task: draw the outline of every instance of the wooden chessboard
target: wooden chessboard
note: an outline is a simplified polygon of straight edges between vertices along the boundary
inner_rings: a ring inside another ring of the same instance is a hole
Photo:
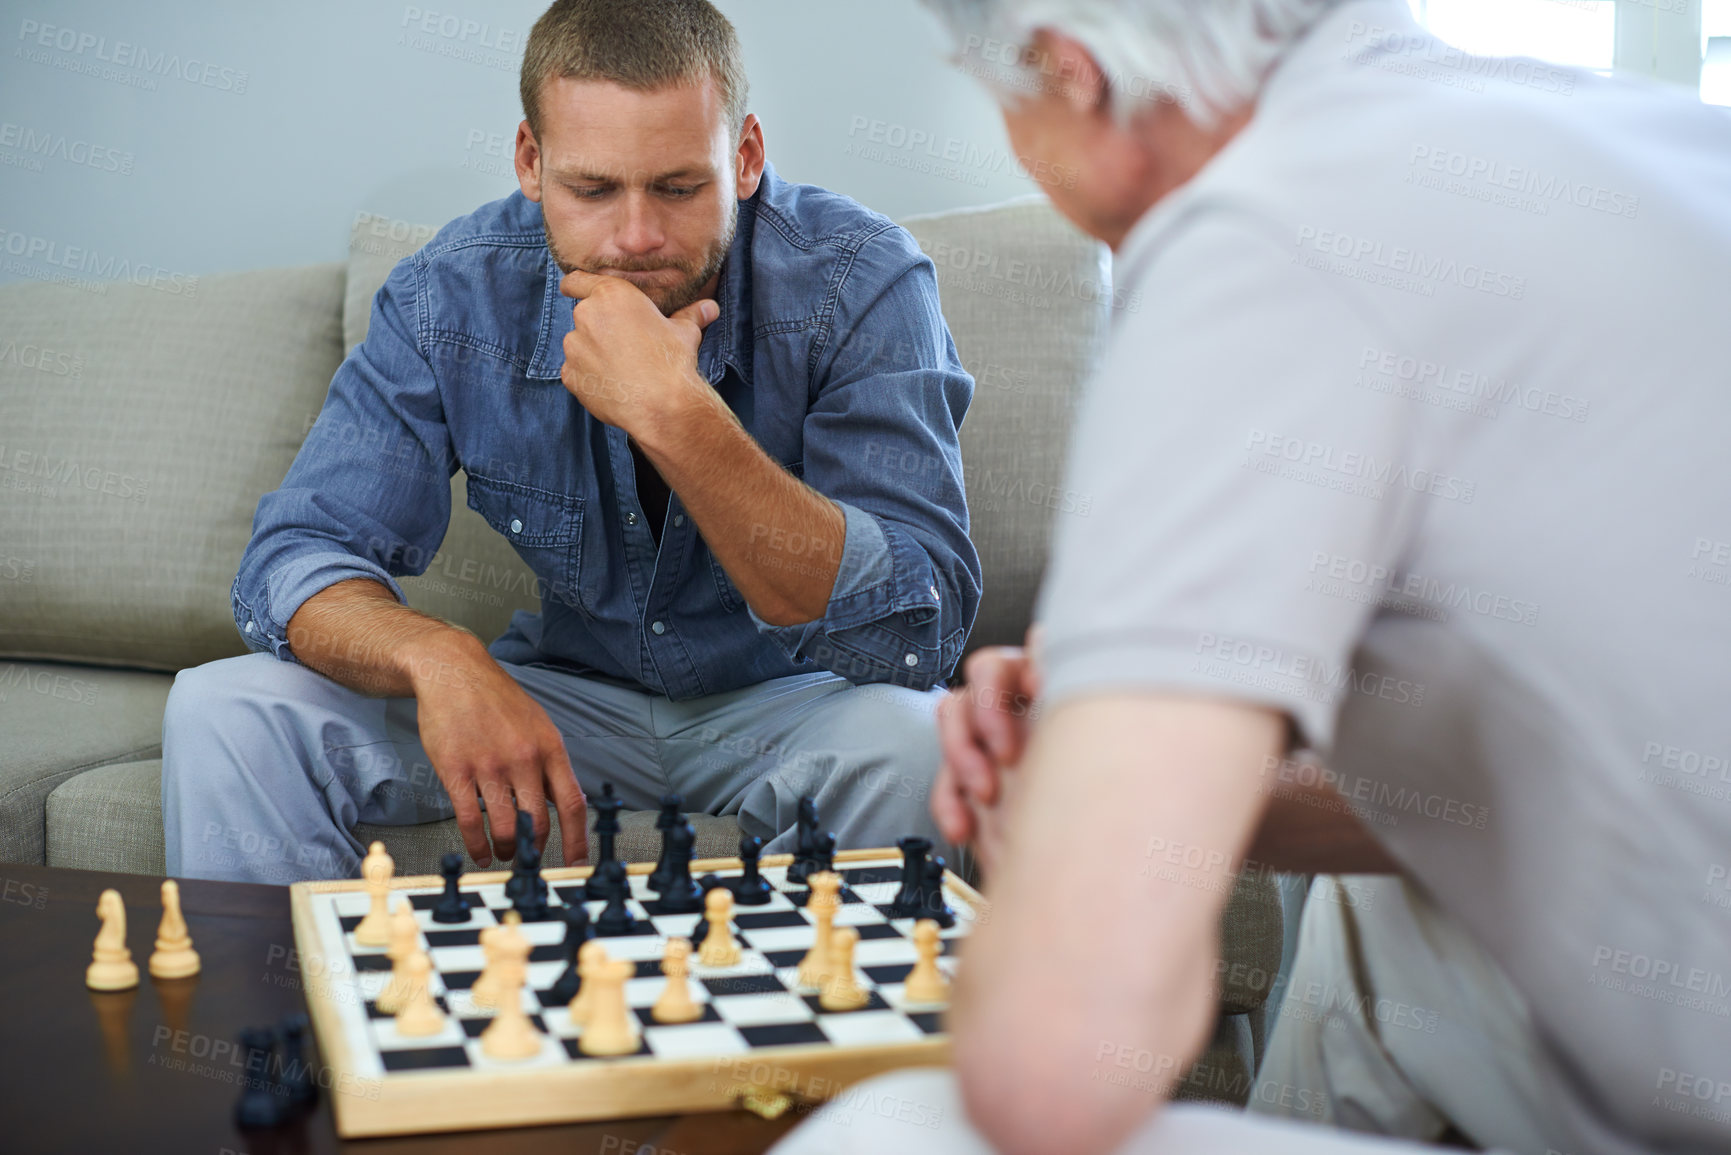
[[[909,1004],[901,983],[916,959],[912,919],[891,918],[885,909],[899,888],[902,856],[894,849],[843,851],[834,857],[844,885],[834,925],[857,928],[856,976],[871,998],[861,1010],[833,1014],[820,1008],[815,991],[796,986],[797,963],[815,940],[804,887],[786,882],[790,855],[764,856],[759,868],[774,890],[769,905],[733,908],[741,961],[730,968],[707,967],[691,956],[689,987],[705,1014],[689,1024],[657,1025],[648,1012],[661,990],[660,960],[669,937],[702,938],[702,914],[661,914],[646,884],[650,863],[630,864],[632,933],[600,938],[612,958],[635,961],[638,975],[626,983],[627,1003],[642,1025],[642,1047],[635,1055],[601,1058],[581,1054],[565,1006],[547,992],[563,970],[563,913],[590,867],[547,869],[554,918],[520,926],[532,945],[524,1007],[545,1037],[540,1055],[511,1063],[483,1056],[478,1037],[491,1018],[468,999],[483,962],[477,934],[511,906],[503,894],[509,871],[469,874],[461,880],[474,916],[465,924],[435,924],[430,913],[444,886],[435,876],[394,878],[392,890],[409,896],[421,926],[421,944],[435,964],[431,989],[450,1018],[442,1035],[405,1039],[372,1003],[390,975],[384,949],[358,946],[351,932],[369,906],[364,881],[295,883],[291,898],[299,961],[340,1135],[354,1137],[517,1126],[723,1109],[788,1096],[796,1101],[828,1098],[862,1078],[900,1067],[946,1064],[950,1055],[939,1006]],[[943,881],[957,924],[943,933],[942,970],[953,976],[956,947],[985,909],[981,896],[951,872]],[[742,864],[734,858],[695,861],[692,874],[740,875]],[[585,903],[592,917],[603,904]]]

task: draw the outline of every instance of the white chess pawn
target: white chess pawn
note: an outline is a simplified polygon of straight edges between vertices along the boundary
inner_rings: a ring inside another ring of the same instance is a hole
[[[578,970],[581,985],[568,1006],[568,1018],[573,1025],[584,1026],[588,1022],[593,1001],[593,987],[590,979],[608,960],[607,952],[599,941],[591,940],[579,947]]]
[[[923,919],[916,923],[913,936],[919,958],[905,981],[904,994],[909,1003],[930,1004],[948,1003],[949,999],[949,983],[936,963],[941,949],[939,927],[935,920]]]
[[[664,989],[651,1010],[652,1018],[659,1023],[681,1023],[694,1021],[703,1017],[703,1007],[691,998],[688,979],[689,969],[688,960],[691,950],[690,941],[681,937],[669,939],[665,950],[661,968],[667,980]]]
[[[402,962],[406,991],[401,1009],[396,1014],[394,1022],[399,1035],[406,1037],[423,1037],[437,1034],[444,1029],[446,1019],[430,991],[431,961],[425,951],[415,947]]]
[[[520,915],[514,910],[506,910],[500,925],[483,929],[478,936],[485,960],[483,970],[471,987],[470,1000],[478,1008],[489,1008],[497,1006],[501,997],[500,986],[502,975],[501,966],[506,954],[508,936],[522,937],[516,928],[520,923]]]
[[[88,988],[101,991],[116,991],[129,989],[139,985],[139,971],[126,944],[126,927],[124,905],[118,890],[106,889],[99,897],[97,912],[102,924],[94,943],[93,960],[87,969],[86,978]]]
[[[739,964],[742,950],[732,934],[730,925],[732,913],[733,899],[732,893],[720,886],[708,891],[705,901],[705,916],[709,929],[699,954],[699,961],[707,966],[724,967]]]
[[[370,900],[369,911],[354,930],[356,944],[371,947],[386,946],[389,941],[390,929],[387,902],[394,870],[394,862],[381,841],[374,841],[362,863],[361,872]]]
[[[391,978],[376,1000],[377,1009],[388,1014],[395,1014],[405,1004],[409,993],[406,960],[418,950],[419,925],[408,900],[401,900],[392,916],[390,943],[385,954],[394,963]]]
[[[148,971],[154,978],[173,979],[188,977],[198,973],[201,965],[200,958],[195,950],[182,912],[177,882],[171,878],[163,882],[161,888],[163,911],[155,943],[155,948],[148,961]]]
[[[624,991],[624,983],[635,974],[635,964],[628,959],[608,960],[595,967],[592,975],[584,980],[584,990],[594,987],[588,1020],[578,1041],[580,1051],[585,1054],[603,1056],[635,1053],[641,1047],[635,1020],[627,1007]]]
[[[834,931],[831,941],[831,970],[819,996],[820,1008],[830,1011],[846,1011],[855,1010],[869,1003],[870,995],[857,981],[853,965],[854,951],[859,932],[853,927],[844,927]]]

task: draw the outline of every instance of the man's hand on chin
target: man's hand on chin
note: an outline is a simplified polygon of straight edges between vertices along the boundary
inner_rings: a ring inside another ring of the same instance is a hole
[[[666,317],[642,290],[624,278],[573,271],[562,278],[561,292],[582,302],[574,308],[574,329],[563,342],[565,360],[560,379],[585,408],[600,421],[621,428],[642,443],[650,439],[667,420],[697,404],[714,403],[714,392],[698,372],[696,360],[703,329],[719,315],[719,305],[712,299],[700,300]]]

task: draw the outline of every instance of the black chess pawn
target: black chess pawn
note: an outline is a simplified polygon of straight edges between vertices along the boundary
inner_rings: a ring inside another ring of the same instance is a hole
[[[659,861],[647,879],[647,886],[652,893],[660,894],[669,879],[669,858],[670,844],[669,833],[675,824],[681,820],[683,801],[681,795],[675,793],[664,795],[661,800],[661,810],[655,826],[662,833],[662,847]]]
[[[630,891],[627,872],[624,863],[615,860],[605,865],[606,887],[609,895],[604,908],[595,920],[595,930],[599,936],[616,936],[630,933],[634,927],[634,921],[627,904]],[[601,878],[603,874],[599,873],[591,878]]]
[[[583,944],[593,938],[594,934],[586,908],[580,903],[574,903],[567,907],[564,915],[565,931],[562,947],[565,958],[565,968],[550,990],[550,995],[562,1003],[569,1003],[577,994],[581,986],[581,978],[577,968],[579,952]]]
[[[294,1108],[285,1090],[275,1076],[272,1059],[276,1048],[276,1036],[270,1028],[243,1028],[239,1040],[244,1053],[243,1072],[243,1091],[236,1105],[235,1123],[241,1130],[255,1130],[279,1127],[288,1122],[293,1114]]]
[[[793,863],[788,868],[786,876],[790,883],[803,883],[813,871],[812,861],[817,849],[818,826],[819,822],[815,801],[808,795],[799,800],[797,810],[797,832]]]
[[[283,1041],[282,1085],[286,1088],[288,1100],[297,1106],[310,1107],[318,1098],[317,1082],[304,1053],[305,1038],[309,1023],[306,1013],[297,1012],[285,1016],[279,1024],[279,1032]]]
[[[920,912],[914,917],[935,920],[941,928],[948,929],[955,925],[955,914],[946,901],[943,883],[948,864],[942,855],[932,857],[925,865],[919,904]]]
[[[531,845],[527,853],[518,855],[519,868],[522,874],[521,881],[513,901],[513,907],[525,922],[542,921],[551,917],[547,885],[540,873],[541,854]]]
[[[756,836],[743,836],[740,841],[739,853],[743,866],[743,873],[739,878],[732,881],[729,887],[737,904],[744,906],[767,905],[770,901],[773,890],[769,882],[759,874],[759,861],[765,840]]]
[[[434,922],[444,924],[469,922],[472,917],[470,907],[460,888],[463,863],[463,857],[455,852],[447,852],[441,859],[441,873],[444,879],[444,891],[432,911],[431,917]]]
[[[890,906],[890,916],[901,918],[919,918],[924,896],[927,858],[932,848],[931,839],[915,836],[901,838],[897,844],[904,858],[899,889]]]
[[[683,818],[668,832],[669,854],[669,876],[666,885],[660,893],[658,905],[661,912],[671,914],[694,913],[703,909],[704,892],[690,876],[690,866],[695,845],[695,829],[689,820]]]

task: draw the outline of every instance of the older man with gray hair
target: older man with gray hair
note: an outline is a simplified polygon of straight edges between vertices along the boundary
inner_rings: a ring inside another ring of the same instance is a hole
[[[1459,984],[1448,1010],[1384,1017],[1378,983],[1402,980],[1353,942],[1283,1014],[1289,1047],[1327,1119],[1358,1128],[1436,1137],[1436,1119],[1400,1121],[1357,1095],[1378,1078],[1489,1081],[1474,1065],[1504,1037],[1508,1112],[1454,1122],[1473,1145],[1576,1154],[1725,1150],[1731,1141],[1730,793],[1731,465],[1721,331],[1731,304],[1731,120],[1672,90],[1521,60],[1476,58],[1432,39],[1393,0],[932,0],[956,36],[959,63],[996,90],[1013,145],[1029,164],[1069,165],[1080,179],[1046,190],[1061,212],[1115,249],[1118,280],[1152,306],[1120,316],[1075,430],[1067,486],[1096,497],[1090,518],[1061,518],[1041,608],[1039,652],[985,652],[941,712],[945,760],[933,807],[946,836],[980,848],[994,905],[967,945],[953,1011],[955,1078],[906,1074],[849,1094],[850,1104],[922,1098],[927,1110],[819,1115],[785,1150],[1066,1152],[1408,1149],[1283,1121],[1157,1107],[1174,1091],[1212,1023],[1216,928],[1229,880],[1246,857],[1286,869],[1399,874],[1382,896],[1403,917],[1336,924],[1405,936],[1428,980]],[[1043,698],[1035,727],[1000,711],[1019,691]],[[1165,869],[1151,849],[1178,845],[1194,868]],[[1077,833],[1054,855],[1051,823]]]

